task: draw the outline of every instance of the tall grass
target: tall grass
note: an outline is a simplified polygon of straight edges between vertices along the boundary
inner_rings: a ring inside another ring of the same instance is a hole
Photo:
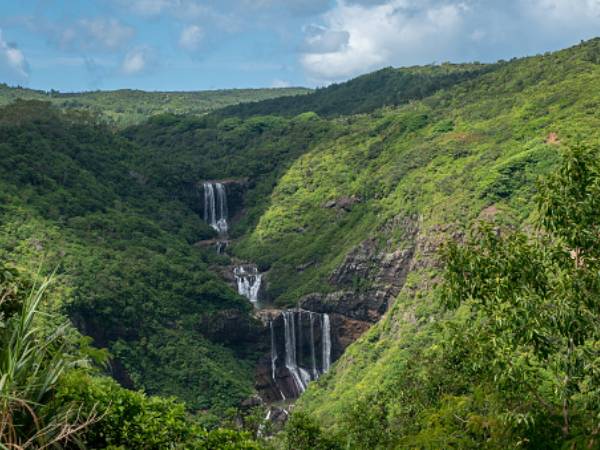
[[[66,324],[50,329],[39,308],[52,279],[47,277],[37,286],[33,286],[29,294],[23,299],[20,311],[5,320],[0,332],[0,449],[63,448],[67,443],[78,445],[77,436],[84,428],[98,419],[94,411],[83,411],[75,405],[62,405],[53,403],[52,398],[59,379],[67,367],[81,363],[67,353]],[[0,310],[7,296],[0,295]]]

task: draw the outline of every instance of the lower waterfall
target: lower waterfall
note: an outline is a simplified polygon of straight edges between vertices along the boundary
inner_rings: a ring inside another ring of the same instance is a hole
[[[259,295],[262,279],[262,274],[259,273],[256,267],[245,268],[244,266],[239,266],[234,268],[234,276],[236,280],[238,292],[241,295],[249,299],[252,303],[256,305],[259,299]]]
[[[271,378],[282,398],[295,398],[305,391],[309,383],[330,369],[331,363],[332,344],[330,319],[328,314],[322,314],[300,309],[291,309],[283,311],[269,321],[271,337]],[[283,361],[277,357],[283,353]],[[317,361],[317,354],[321,355],[320,361]]]

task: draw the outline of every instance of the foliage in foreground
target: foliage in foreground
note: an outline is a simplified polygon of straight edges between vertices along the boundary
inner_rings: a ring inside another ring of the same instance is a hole
[[[0,449],[30,449],[77,447],[82,448],[139,448],[152,449],[177,448],[249,450],[260,449],[259,445],[246,433],[235,430],[216,429],[208,431],[197,424],[195,419],[186,413],[185,405],[172,398],[149,397],[142,393],[124,389],[113,380],[96,374],[89,356],[103,357],[103,353],[85,347],[87,341],[81,339],[68,323],[60,322],[58,316],[48,313],[47,291],[52,279],[47,279],[34,287],[14,268],[2,262],[0,266]]]
[[[600,419],[600,213],[599,205],[600,181],[600,166],[596,152],[580,146],[565,152],[561,167],[541,187],[537,200],[539,213],[538,230],[534,237],[518,231],[505,236],[488,227],[480,228],[465,245],[449,244],[446,255],[445,301],[450,308],[463,307],[466,311],[467,319],[462,330],[456,330],[457,343],[467,344],[464,366],[476,380],[489,380],[507,405],[503,418],[508,424],[522,422],[528,425],[523,432],[523,442],[540,446],[541,433],[529,440],[526,429],[539,427],[538,421],[544,422],[548,448],[553,447],[555,438],[570,445],[592,448],[599,445]]]
[[[61,403],[48,408],[46,404],[53,395],[57,384],[66,371],[74,367],[86,365],[87,361],[75,352],[67,324],[53,324],[49,316],[41,317],[40,310],[50,279],[43,280],[38,286],[31,286],[19,277],[18,272],[13,268],[0,264],[0,447],[21,449],[57,447],[73,441],[78,442],[81,431],[99,419],[94,405],[85,410],[76,403]]]

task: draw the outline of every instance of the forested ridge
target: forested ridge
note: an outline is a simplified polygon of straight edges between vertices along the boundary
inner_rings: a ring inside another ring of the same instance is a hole
[[[18,99],[46,101],[64,110],[84,110],[96,115],[105,122],[113,126],[122,127],[129,126],[144,121],[150,116],[166,113],[181,114],[194,114],[201,115],[223,107],[243,102],[259,101],[287,95],[302,95],[311,91],[304,88],[239,89],[209,91],[171,92],[148,92],[139,90],[125,89],[110,91],[67,92],[34,90],[21,87],[12,87],[0,82],[0,105],[6,105]]]
[[[147,114],[128,128],[116,129],[92,112],[36,100],[18,100],[0,108],[0,308],[1,372],[10,381],[2,384],[1,441],[24,447],[80,445],[85,448],[285,448],[290,449],[599,448],[600,351],[597,264],[599,163],[598,154],[600,40],[592,40],[560,52],[492,64],[444,65],[384,70],[304,95],[231,106],[208,114]],[[308,297],[325,312],[347,307],[341,299],[351,298],[367,310],[383,288],[381,279],[399,289],[381,317],[297,402],[284,431],[271,437],[265,406],[244,407],[255,392],[255,364],[268,350],[252,305],[221,276],[235,260],[253,261],[265,276],[264,302],[281,308],[298,306]],[[218,237],[204,220],[199,186],[205,180],[233,180],[243,187],[232,208],[231,242],[225,255],[204,244]],[[388,280],[380,273],[398,262],[402,280]]]

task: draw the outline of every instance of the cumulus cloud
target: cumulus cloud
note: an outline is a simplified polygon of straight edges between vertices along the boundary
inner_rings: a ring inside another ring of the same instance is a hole
[[[330,53],[340,51],[344,49],[348,45],[350,34],[347,30],[334,30],[319,26],[312,25],[305,28],[305,33],[306,35],[304,43],[303,50],[308,53]]]
[[[118,20],[114,18],[82,18],[72,23],[60,24],[54,24],[47,27],[51,42],[63,50],[72,51],[114,51],[120,49],[129,42],[135,33],[133,28],[122,23]]]
[[[540,0],[526,1],[522,0],[521,2],[525,8],[529,9],[531,15],[536,16],[541,19],[546,19],[552,21],[558,20],[565,23],[574,24],[580,21],[588,22],[590,20],[597,20],[600,16],[600,2],[597,0]]]
[[[196,25],[190,25],[183,28],[180,35],[179,40],[179,46],[184,49],[188,51],[197,51],[202,43],[204,36],[204,31],[200,26]]]
[[[442,53],[447,42],[460,32],[466,6],[462,3],[435,4],[426,0],[418,3],[406,0],[393,0],[386,3],[367,6],[362,4],[340,1],[334,9],[324,15],[324,26],[318,29],[318,33],[309,32],[305,40],[306,51],[301,55],[301,64],[308,73],[316,79],[330,81],[351,76],[371,69],[377,66],[398,62],[414,63],[417,55],[425,53],[431,55],[434,50]]]
[[[24,54],[15,44],[9,43],[4,40],[1,28],[0,30],[0,78],[1,80],[13,83],[23,83],[27,81],[29,77],[29,66]]]
[[[133,49],[126,53],[121,64],[121,72],[126,75],[136,75],[153,70],[158,64],[158,58],[155,50],[148,46],[141,46]]]
[[[321,15],[317,24],[305,27],[304,43],[301,47],[300,62],[310,79],[320,84],[343,79],[388,65],[404,66],[450,60],[457,61],[481,60],[486,61],[517,55],[529,54],[563,47],[597,35],[600,25],[600,0],[453,0],[337,0],[331,8]]]

